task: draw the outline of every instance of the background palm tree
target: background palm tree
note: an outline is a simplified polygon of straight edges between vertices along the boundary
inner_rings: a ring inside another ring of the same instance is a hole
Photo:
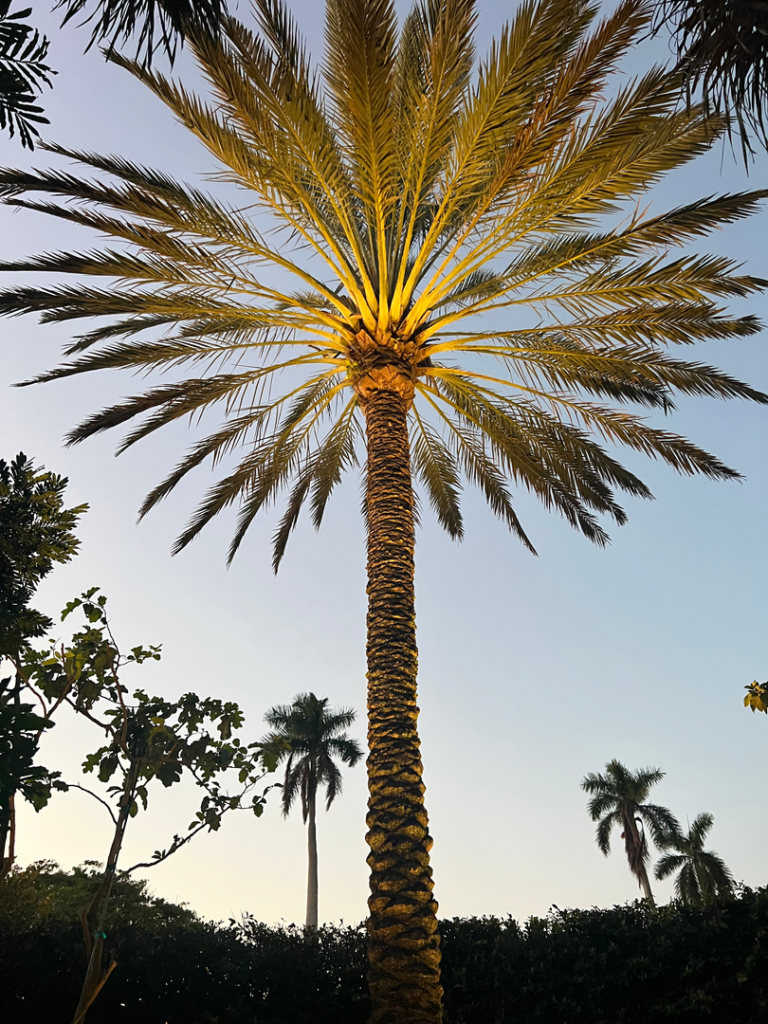
[[[646,833],[646,827],[657,847],[667,836],[679,833],[679,823],[668,809],[646,802],[650,789],[664,777],[665,773],[656,767],[632,772],[616,759],[606,763],[605,774],[590,773],[581,782],[582,789],[593,796],[588,805],[591,820],[597,821],[596,842],[602,853],[607,856],[610,852],[610,834],[615,825],[620,828],[630,869],[647,899],[653,900],[646,865],[650,855]]]
[[[144,514],[199,465],[239,456],[205,497],[175,546],[178,551],[233,502],[241,508],[229,556],[234,556],[255,516],[287,489],[287,507],[274,537],[275,568],[304,505],[317,527],[344,471],[365,463],[368,575],[369,980],[376,1024],[435,1024],[441,1017],[440,952],[417,721],[413,485],[419,486],[452,538],[462,538],[461,477],[481,488],[493,510],[528,548],[533,546],[517,515],[510,485],[524,486],[599,546],[609,539],[601,517],[626,522],[616,491],[649,498],[648,487],[608,449],[623,444],[686,473],[731,480],[737,473],[681,436],[646,421],[635,410],[671,411],[676,393],[768,401],[768,397],[708,365],[669,353],[678,344],[747,336],[760,328],[754,316],[730,316],[721,303],[763,287],[720,256],[668,257],[667,251],[752,212],[766,191],[711,198],[651,217],[639,197],[666,173],[707,150],[726,127],[696,107],[680,108],[681,75],[656,68],[612,94],[606,81],[635,39],[647,30],[652,9],[640,0],[626,0],[600,23],[586,0],[525,0],[479,66],[475,66],[473,0],[418,0],[399,29],[393,0],[328,0],[324,61],[316,72],[282,0],[254,0],[257,32],[224,17],[219,38],[190,31],[190,47],[214,96],[208,103],[157,72],[113,54],[113,59],[141,79],[206,146],[245,198],[225,202],[123,158],[54,150],[88,166],[90,177],[60,172],[1,172],[0,186],[9,203],[39,210],[109,235],[119,244],[94,251],[49,254],[6,264],[5,269],[77,275],[74,283],[16,287],[0,294],[0,312],[71,322],[106,317],[70,343],[68,363],[38,378],[46,380],[109,367],[191,374],[168,379],[86,419],[70,436],[72,443],[138,418],[121,449],[174,421],[217,410],[221,419],[143,503]]]
[[[311,692],[296,695],[291,705],[275,705],[263,716],[274,731],[262,740],[263,744],[274,751],[279,761],[285,759],[286,764],[282,795],[283,815],[288,815],[296,797],[300,796],[303,820],[308,826],[308,883],[305,927],[318,928],[318,860],[316,826],[316,795],[319,786],[326,786],[326,810],[342,791],[342,775],[333,757],[353,767],[364,754],[356,740],[348,738],[345,731],[355,720],[356,714],[352,709],[328,710],[328,698],[319,699]]]
[[[713,851],[704,851],[704,843],[714,821],[713,815],[704,812],[695,818],[686,834],[679,829],[663,836],[657,844],[661,850],[674,850],[661,857],[655,868],[655,877],[661,881],[678,871],[675,883],[675,893],[681,901],[688,905],[700,905],[719,896],[727,896],[732,893],[734,881],[731,873],[721,858]]]

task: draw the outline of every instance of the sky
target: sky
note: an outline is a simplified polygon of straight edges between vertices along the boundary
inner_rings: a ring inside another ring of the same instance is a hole
[[[657,765],[667,773],[653,795],[685,822],[704,810],[715,815],[711,842],[739,880],[753,887],[767,883],[768,820],[754,793],[768,761],[768,720],[742,708],[743,686],[766,675],[766,614],[768,469],[765,456],[766,408],[704,400],[683,401],[668,424],[742,472],[744,481],[726,484],[678,477],[669,469],[628,455],[623,460],[650,485],[656,501],[625,500],[629,520],[600,551],[521,490],[516,507],[540,555],[535,559],[491,515],[476,492],[465,493],[466,540],[455,545],[425,510],[416,551],[420,723],[437,898],[442,916],[544,915],[550,907],[610,906],[639,896],[616,835],[608,859],[597,850],[580,780],[615,757],[631,768]],[[35,605],[55,617],[68,599],[96,584],[108,595],[114,633],[122,646],[163,644],[163,660],[134,670],[126,682],[172,698],[188,690],[239,702],[246,714],[245,738],[261,736],[265,709],[308,689],[359,712],[352,734],[365,741],[365,549],[359,510],[360,481],[352,475],[334,495],[320,533],[301,521],[277,577],[269,568],[274,511],[255,523],[230,569],[224,563],[235,516],[225,514],[178,557],[168,551],[210,478],[200,472],[138,526],[135,517],[143,496],[175,463],[191,440],[185,424],[167,429],[115,460],[116,437],[105,436],[67,450],[61,437],[89,412],[135,390],[140,382],[109,373],[18,390],[10,385],[54,366],[69,335],[67,326],[41,326],[27,316],[0,325],[0,458],[23,451],[50,470],[69,476],[68,501],[91,506],[79,529],[82,553],[43,582]],[[52,39],[50,63],[60,72],[44,102],[51,121],[45,137],[72,148],[119,153],[212,189],[210,158],[145,88],[93,51],[83,55],[87,32],[35,14]],[[248,912],[267,922],[304,920],[307,839],[298,813],[284,820],[274,798],[261,819],[243,814],[145,874],[154,892],[219,920]],[[321,920],[358,922],[366,915],[365,774],[363,764],[345,772],[344,793],[319,820]],[[21,808],[17,852],[21,864],[50,857],[65,867],[106,858],[111,823],[96,802],[76,791],[57,796],[41,814]],[[728,147],[720,147],[670,177],[651,197],[654,212],[698,197],[766,185],[768,161],[762,153],[747,175]],[[122,864],[143,860],[189,822],[195,791],[180,787],[152,796],[149,811],[131,822]],[[0,209],[0,260],[95,242],[43,216]],[[768,210],[701,241],[696,251],[730,255],[756,275],[768,276]],[[754,338],[708,345],[701,357],[768,391],[765,333]],[[74,782],[82,758],[99,743],[88,728],[66,721],[45,736],[41,758]],[[315,55],[322,50],[322,5],[305,0],[292,4]],[[509,13],[508,6],[481,0],[478,42],[482,53]],[[0,146],[2,165],[45,167],[58,161],[42,151],[29,154],[3,135]],[[666,41],[657,40],[633,56],[626,73],[668,56]],[[732,307],[768,319],[768,298],[758,295]],[[660,901],[671,897],[671,883],[656,884]],[[195,78],[185,57],[177,65],[182,77]]]

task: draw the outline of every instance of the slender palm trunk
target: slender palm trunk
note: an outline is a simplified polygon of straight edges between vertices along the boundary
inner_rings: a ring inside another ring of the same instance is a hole
[[[318,859],[316,825],[316,792],[313,788],[309,795],[308,805],[308,873],[306,916],[305,924],[307,928],[318,929],[318,896],[319,892],[318,873]]]
[[[368,863],[371,868],[368,931],[368,978],[373,1005],[372,1024],[436,1024],[441,1020],[440,947],[429,853],[432,844],[425,807],[417,722],[416,686],[417,664],[414,589],[414,514],[405,398],[396,390],[371,391],[364,405],[367,429],[368,599],[368,665],[369,759]]]
[[[637,879],[644,893],[644,897],[653,904],[654,900],[646,867],[646,858],[647,849],[644,834],[640,833],[634,815],[627,814],[624,819],[625,848],[627,853],[630,869]]]
[[[650,885],[649,879],[645,865],[643,863],[640,867],[639,876],[639,880],[644,893],[644,897],[653,903],[654,899]]]

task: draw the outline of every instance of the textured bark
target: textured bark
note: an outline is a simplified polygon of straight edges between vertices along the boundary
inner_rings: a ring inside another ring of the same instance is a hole
[[[441,1020],[440,947],[429,853],[432,843],[428,830],[417,723],[417,659],[414,594],[414,514],[407,426],[408,399],[401,390],[381,388],[368,392],[363,403],[367,427],[368,600],[368,667],[369,759],[368,863],[371,868],[368,931],[369,983],[373,1006],[372,1024],[436,1024]]]
[[[306,919],[305,923],[307,928],[318,929],[318,895],[319,891],[318,876],[318,859],[316,825],[316,794],[313,790],[309,797],[308,816],[308,873]]]

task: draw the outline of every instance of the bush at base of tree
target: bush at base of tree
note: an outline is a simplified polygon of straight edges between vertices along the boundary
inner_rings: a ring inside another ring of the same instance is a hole
[[[654,909],[640,902],[606,910],[554,910],[549,916],[520,925],[511,918],[454,919],[442,922],[446,1024],[700,1024],[763,1024],[768,1018],[768,889],[740,889],[736,897],[698,910],[674,905]],[[146,883],[127,879],[117,881],[108,943],[120,964],[89,1016],[89,1024],[365,1024],[370,1010],[365,984],[365,936],[363,927],[325,927],[307,935],[298,927],[270,927],[247,917],[239,923],[219,924],[203,921],[190,910],[147,895]],[[94,883],[90,868],[64,873],[48,863],[15,873],[0,887],[0,962],[3,966],[0,1015],[16,1024],[68,1024],[63,1012],[77,996],[83,955],[77,910],[87,902]]]

